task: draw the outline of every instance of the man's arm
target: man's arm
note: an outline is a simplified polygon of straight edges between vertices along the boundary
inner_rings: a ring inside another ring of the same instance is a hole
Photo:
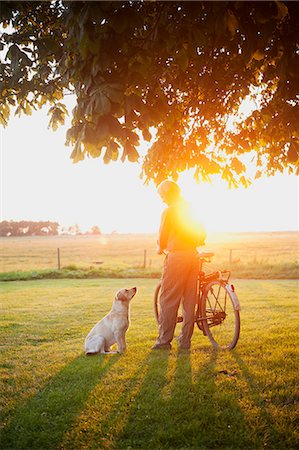
[[[167,248],[167,244],[169,235],[169,209],[167,209],[163,211],[161,218],[158,241],[158,247],[157,252],[158,254],[162,254],[165,249]]]

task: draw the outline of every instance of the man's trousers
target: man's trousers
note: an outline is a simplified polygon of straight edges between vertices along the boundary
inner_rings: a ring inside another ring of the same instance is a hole
[[[177,316],[180,303],[182,303],[183,320],[181,333],[179,337],[179,345],[183,348],[189,348],[194,328],[195,311],[198,276],[198,261],[196,251],[179,251],[169,252],[166,257],[164,263],[160,296],[160,312],[159,335],[156,344],[161,345],[169,345],[173,338],[177,320]]]

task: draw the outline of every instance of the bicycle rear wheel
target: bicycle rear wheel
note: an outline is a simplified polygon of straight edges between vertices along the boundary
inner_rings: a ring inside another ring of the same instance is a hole
[[[204,288],[201,305],[201,309],[202,325],[204,329],[204,332],[208,337],[210,341],[215,348],[222,348],[233,349],[236,345],[239,338],[240,330],[240,323],[239,302],[232,285],[229,285],[225,282],[218,279],[207,284]]]

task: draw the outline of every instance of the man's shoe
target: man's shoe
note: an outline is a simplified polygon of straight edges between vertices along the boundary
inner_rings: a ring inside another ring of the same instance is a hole
[[[182,343],[180,337],[178,340],[178,349],[184,351],[189,351],[191,347],[191,343],[184,343],[184,344]]]
[[[179,344],[178,349],[178,351],[188,352],[190,351],[190,347],[188,346],[180,346]]]
[[[171,344],[156,344],[150,349],[153,350],[171,350]]]
[[[191,344],[191,343],[184,344],[180,343],[182,342],[181,336],[179,336],[176,338],[178,342],[178,349],[181,350],[190,350]]]

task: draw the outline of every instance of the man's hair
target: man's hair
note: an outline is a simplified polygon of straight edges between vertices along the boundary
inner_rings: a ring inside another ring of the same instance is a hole
[[[174,181],[166,179],[167,180],[163,180],[157,187],[157,190],[159,194],[163,192],[164,193],[171,194],[175,196],[179,196],[181,194],[181,190],[177,183],[174,182]]]

